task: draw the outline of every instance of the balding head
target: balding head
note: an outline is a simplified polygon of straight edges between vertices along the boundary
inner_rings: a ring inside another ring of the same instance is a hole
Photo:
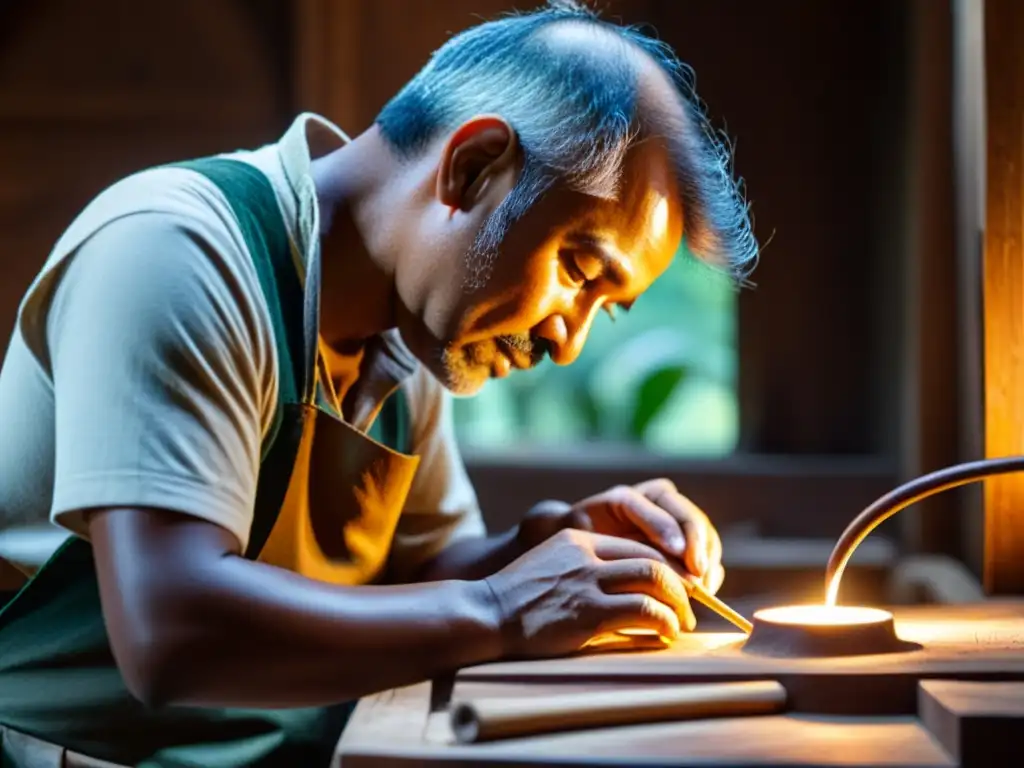
[[[655,138],[665,141],[676,174],[688,248],[694,255],[743,279],[752,267],[758,251],[744,201],[732,177],[728,150],[709,127],[693,88],[692,73],[666,46],[632,28],[607,23],[592,12],[569,2],[560,2],[538,11],[515,15],[473,27],[452,38],[383,110],[376,121],[386,139],[401,156],[415,156],[437,138],[478,114],[498,114],[515,129],[524,158],[519,183],[480,234],[478,253],[493,253],[509,229],[546,192],[556,185],[603,200],[617,196],[627,153],[639,141]]]

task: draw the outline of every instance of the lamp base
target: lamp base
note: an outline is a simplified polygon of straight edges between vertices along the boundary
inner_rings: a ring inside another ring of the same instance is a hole
[[[758,655],[781,658],[850,656],[906,652],[921,649],[920,645],[902,640],[897,636],[892,614],[881,609],[846,606],[805,605],[770,608],[754,612],[752,631],[743,647],[744,652]]]

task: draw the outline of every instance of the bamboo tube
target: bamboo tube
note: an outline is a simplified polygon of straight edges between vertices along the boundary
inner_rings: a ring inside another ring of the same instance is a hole
[[[458,743],[469,743],[567,730],[677,720],[730,716],[742,716],[779,713],[786,705],[786,692],[782,685],[773,681],[744,682],[691,685],[668,685],[638,690],[614,690],[521,698],[496,698],[452,703],[451,726]]]

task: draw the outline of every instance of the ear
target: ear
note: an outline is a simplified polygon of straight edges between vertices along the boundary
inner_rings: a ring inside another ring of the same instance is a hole
[[[498,116],[483,115],[475,117],[467,121],[454,130],[443,147],[438,169],[436,194],[441,203],[454,210],[467,211],[487,198],[488,191],[493,189],[497,180],[510,173],[515,174],[517,169],[518,143],[516,133],[504,119]]]

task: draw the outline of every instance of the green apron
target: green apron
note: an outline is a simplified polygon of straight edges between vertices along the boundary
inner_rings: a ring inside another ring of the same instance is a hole
[[[128,692],[113,658],[103,619],[91,544],[77,537],[68,540],[0,612],[0,766],[95,765],[89,759],[149,767],[234,768],[244,766],[326,766],[354,703],[322,708],[271,710],[182,707],[146,708]],[[419,459],[396,452],[406,448],[409,417],[399,390],[386,400],[368,438],[323,409],[318,381],[319,252],[317,248],[307,270],[305,290],[296,271],[282,215],[269,180],[255,168],[235,160],[210,158],[182,164],[210,179],[226,196],[252,257],[273,324],[279,367],[279,397],[273,426],[263,444],[253,524],[245,558],[259,560],[272,535],[286,543],[301,540],[307,550],[292,559],[310,561],[334,583],[365,583],[381,576],[381,555],[366,556],[356,545],[369,535],[391,537]],[[331,511],[341,522],[303,519],[302,513],[281,513],[290,497],[299,495],[306,504],[335,494]],[[310,451],[314,430],[327,451]],[[278,555],[271,563],[289,566],[288,555]],[[349,528],[356,530],[350,547],[346,542]],[[337,487],[339,476],[349,489]]]

